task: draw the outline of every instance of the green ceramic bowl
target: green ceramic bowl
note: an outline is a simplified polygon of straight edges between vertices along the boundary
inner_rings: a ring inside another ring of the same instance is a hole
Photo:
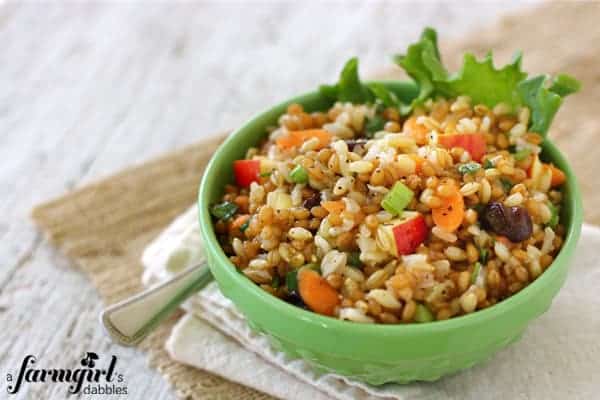
[[[265,292],[237,271],[219,246],[209,215],[209,205],[220,200],[225,183],[232,181],[232,161],[244,157],[247,149],[266,136],[265,127],[274,125],[289,103],[301,103],[308,111],[325,110],[330,106],[316,91],[291,99],[268,110],[253,118],[233,133],[217,151],[206,169],[199,191],[199,221],[211,272],[224,295],[233,301],[245,316],[254,330],[264,333],[275,347],[295,358],[302,358],[319,371],[332,372],[377,385],[389,382],[405,383],[417,380],[433,381],[445,375],[467,368],[488,358],[502,348],[521,337],[528,324],[547,310],[566,278],[569,263],[573,255],[580,233],[582,221],[582,205],[576,177],[565,159],[552,143],[546,142],[543,148],[544,159],[553,162],[566,173],[565,199],[561,217],[568,230],[562,250],[553,263],[539,278],[519,293],[487,309],[452,319],[421,324],[395,325],[376,325],[353,323],[319,315],[291,305]],[[403,100],[411,100],[417,94],[414,85],[404,82],[381,82],[396,91]]]

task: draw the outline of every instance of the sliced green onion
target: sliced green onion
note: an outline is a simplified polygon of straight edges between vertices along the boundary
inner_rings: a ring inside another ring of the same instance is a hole
[[[238,210],[238,206],[230,202],[226,201],[222,203],[217,204],[212,207],[210,211],[212,215],[218,219],[223,220],[227,220],[233,217]]]
[[[471,208],[476,211],[478,215],[482,213],[484,211],[485,207],[485,205],[481,203],[480,203],[473,205]]]
[[[553,204],[549,202],[547,204],[550,209],[551,213],[551,217],[547,225],[548,226],[554,229],[559,222],[559,207],[558,207]]]
[[[363,267],[363,263],[360,259],[360,253],[356,252],[352,252],[347,254],[347,261],[348,265],[352,266],[352,267],[361,269]]]
[[[510,192],[511,188],[515,185],[509,180],[504,178],[501,178],[500,181],[502,185],[505,192]]]
[[[278,274],[274,276],[272,280],[271,285],[273,288],[277,289],[279,288],[281,283],[280,281],[280,277]]]
[[[483,164],[483,168],[486,169],[490,169],[495,167],[493,162],[488,159],[486,159]]]
[[[405,207],[412,201],[414,194],[411,189],[410,189],[401,182],[396,182],[396,183],[383,199],[381,204],[384,209],[393,215],[397,215],[401,214]]]
[[[297,273],[298,275],[298,270],[292,270],[286,274],[286,276],[285,280],[287,289],[289,293],[297,293],[298,289],[298,280]]]
[[[481,165],[475,162],[468,162],[470,163],[463,164],[458,166],[458,172],[464,175],[467,174],[473,174],[477,172],[481,167]]]
[[[523,149],[519,151],[518,151],[513,154],[513,158],[517,161],[521,161],[526,159],[531,154],[531,150],[529,149]]]
[[[272,175],[272,171],[268,171],[270,172],[263,172],[258,175],[261,177],[270,177]]]
[[[243,233],[249,227],[250,221],[252,217],[249,217],[240,227],[240,231]]]
[[[473,271],[471,275],[471,284],[475,284],[476,281],[482,267],[482,264],[479,262],[477,262],[474,267]]]
[[[307,170],[303,167],[299,165],[298,165],[290,172],[289,179],[290,181],[294,183],[298,183],[302,184],[308,182],[308,174]]]
[[[376,114],[373,118],[369,118],[366,123],[365,126],[365,136],[369,138],[372,138],[376,132],[383,130],[385,124],[385,120],[380,116]]]
[[[483,248],[482,247],[479,251],[479,259],[480,263],[485,265],[487,262],[489,254],[489,252],[487,249]]]
[[[414,319],[417,322],[421,323],[434,321],[434,316],[430,310],[424,305],[419,303],[416,307]]]

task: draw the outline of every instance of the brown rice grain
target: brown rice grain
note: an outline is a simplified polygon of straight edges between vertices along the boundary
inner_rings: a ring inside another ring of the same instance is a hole
[[[471,291],[464,293],[460,298],[460,304],[462,308],[465,313],[469,313],[474,312],[477,306],[477,298],[476,294]]]
[[[448,246],[444,251],[445,255],[447,256],[449,260],[454,261],[463,261],[467,259],[467,256],[464,250],[456,246]]]
[[[458,274],[457,279],[457,288],[460,294],[466,291],[470,283],[471,275],[468,271],[462,271]]]
[[[457,241],[457,237],[454,233],[446,231],[446,230],[437,226],[432,227],[432,234],[442,240],[449,243],[453,243]]]
[[[401,317],[403,322],[409,322],[413,320],[416,310],[416,303],[414,300],[410,300],[405,303],[405,304],[402,311],[402,315]]]
[[[476,247],[473,243],[469,242],[466,246],[467,260],[470,263],[475,263],[479,258],[479,252]]]
[[[388,277],[388,273],[385,269],[380,269],[369,276],[365,283],[365,287],[370,290],[382,287]]]
[[[379,317],[382,322],[386,324],[397,324],[399,321],[397,317],[393,314],[389,312],[382,312]]]

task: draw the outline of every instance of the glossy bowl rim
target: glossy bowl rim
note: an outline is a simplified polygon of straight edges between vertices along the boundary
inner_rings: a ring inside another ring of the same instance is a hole
[[[248,129],[252,129],[251,125],[256,121],[266,117],[282,106],[294,102],[301,103],[318,95],[316,90],[289,99],[254,115],[228,136],[211,158],[205,169],[200,185],[198,196],[199,217],[202,240],[206,251],[211,253],[216,261],[214,268],[222,268],[227,276],[246,294],[271,307],[284,318],[300,319],[309,324],[356,334],[408,335],[443,332],[481,324],[513,310],[521,305],[537,294],[559,274],[561,268],[568,268],[569,257],[574,251],[580,235],[583,218],[582,200],[576,177],[570,165],[564,156],[549,139],[544,140],[543,149],[552,154],[552,161],[556,161],[563,166],[567,179],[566,183],[569,194],[567,200],[571,203],[572,217],[562,248],[550,266],[533,282],[517,293],[488,308],[464,315],[444,320],[425,323],[397,324],[363,324],[321,315],[290,304],[266,292],[238,271],[226,256],[217,240],[208,208],[201,205],[207,204],[210,198],[211,189],[207,183],[211,174],[217,174],[227,147],[234,146],[238,136]],[[405,81],[384,81],[375,81],[376,82],[411,86],[412,83]],[[253,135],[265,135],[264,131]]]

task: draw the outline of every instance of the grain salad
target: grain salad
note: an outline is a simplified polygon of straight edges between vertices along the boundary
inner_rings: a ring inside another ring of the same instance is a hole
[[[292,103],[258,146],[248,149],[244,158],[233,162],[234,184],[225,185],[222,201],[211,206],[215,230],[223,249],[237,269],[264,290],[288,302],[323,315],[356,322],[396,324],[448,319],[486,308],[522,290],[548,268],[560,250],[566,233],[560,214],[565,173],[544,158],[541,146],[552,118],[564,96],[578,90],[577,80],[561,74],[550,83],[546,76],[527,79],[520,66],[520,56],[500,70],[492,66],[491,55],[480,61],[467,54],[462,70],[451,76],[441,64],[435,32],[426,28],[419,40],[394,60],[415,80],[417,91],[406,101],[392,88],[380,83],[366,84],[359,80],[357,59],[348,61],[336,85],[323,85],[320,90],[323,97],[330,100],[331,108],[308,112],[301,104]]]

